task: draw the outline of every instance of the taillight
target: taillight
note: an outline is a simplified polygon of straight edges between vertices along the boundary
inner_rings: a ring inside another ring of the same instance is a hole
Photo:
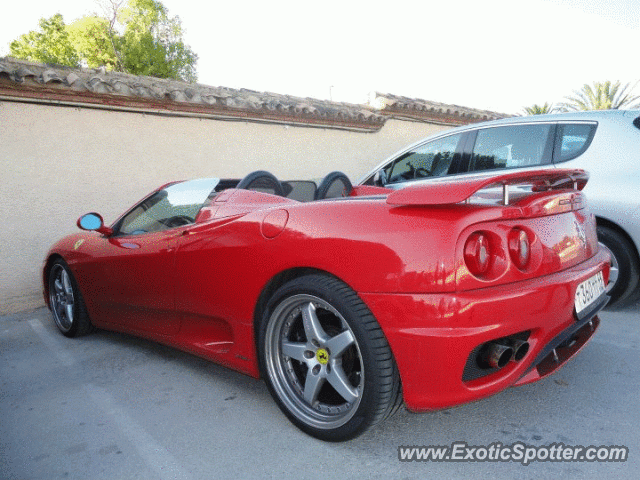
[[[515,265],[521,270],[526,268],[529,262],[531,255],[531,247],[529,238],[526,231],[516,228],[510,232],[508,244],[511,258]]]
[[[464,250],[464,257],[467,267],[472,274],[476,276],[482,276],[488,272],[490,266],[492,253],[488,236],[481,232],[475,232],[467,239]]]

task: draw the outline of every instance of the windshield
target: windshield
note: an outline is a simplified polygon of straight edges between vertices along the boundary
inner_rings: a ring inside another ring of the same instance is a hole
[[[199,211],[213,193],[220,180],[216,178],[208,178],[182,182],[171,185],[155,193],[143,201],[122,219],[119,230],[119,234],[140,234],[160,231],[193,223]]]

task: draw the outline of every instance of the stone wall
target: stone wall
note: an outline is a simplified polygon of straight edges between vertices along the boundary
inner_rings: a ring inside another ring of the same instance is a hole
[[[207,177],[239,178],[257,169],[272,171],[279,179],[319,179],[332,170],[343,170],[354,182],[402,146],[449,127],[421,122],[389,118],[378,132],[370,132],[247,121],[239,119],[225,120],[179,115],[168,115],[58,105],[54,103],[0,98],[0,155],[3,175],[0,184],[0,213],[3,223],[0,233],[0,315],[43,305],[40,273],[44,256],[53,242],[62,236],[77,230],[75,223],[80,215],[89,211],[101,212],[108,224],[127,208],[157,186],[172,180]]]

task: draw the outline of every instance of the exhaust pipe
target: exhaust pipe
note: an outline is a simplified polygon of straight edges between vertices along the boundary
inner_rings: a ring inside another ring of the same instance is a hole
[[[490,342],[483,360],[492,368],[501,368],[505,366],[514,355],[514,351],[512,347],[504,344],[494,342]]]
[[[529,343],[525,341],[519,340],[514,340],[509,343],[513,350],[513,355],[511,361],[518,362],[523,359],[529,350]]]

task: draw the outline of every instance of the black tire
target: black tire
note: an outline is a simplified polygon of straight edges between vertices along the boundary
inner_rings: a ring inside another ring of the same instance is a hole
[[[342,282],[332,277],[319,274],[310,274],[290,281],[278,289],[268,302],[258,332],[258,348],[260,372],[277,404],[290,421],[307,434],[325,441],[345,441],[356,437],[394,413],[402,402],[399,375],[390,347],[380,327],[370,311],[353,290]]]
[[[75,279],[68,266],[64,260],[59,259],[54,261],[49,270],[48,286],[49,294],[49,303],[53,318],[56,325],[62,334],[68,337],[77,337],[91,333],[94,329],[87,313],[83,298],[78,287]]]
[[[638,295],[639,272],[640,272],[634,246],[621,234],[615,230],[606,226],[598,225],[597,230],[599,243],[607,249],[608,249],[612,257],[612,273],[610,281],[607,287],[608,292],[611,297],[609,307],[620,307],[636,299]]]

